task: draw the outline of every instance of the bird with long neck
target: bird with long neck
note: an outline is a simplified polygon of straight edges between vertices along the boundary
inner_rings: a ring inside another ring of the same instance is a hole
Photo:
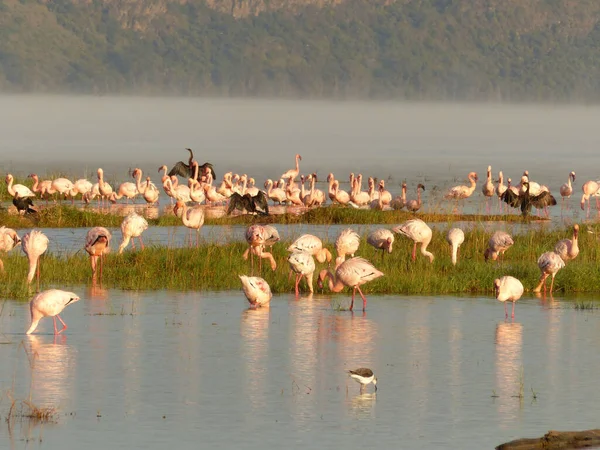
[[[329,173],[327,177],[328,187],[328,195],[332,203],[337,203],[337,201],[335,197],[335,192],[333,188],[333,185],[335,181],[335,177],[334,177],[333,173]]]
[[[425,186],[423,184],[419,183],[417,187],[417,199],[411,199],[406,202],[406,208],[408,211],[415,212],[415,213],[420,209],[422,205],[421,192],[423,190],[425,190]]]
[[[131,239],[133,249],[135,250],[135,244],[133,238],[138,237],[140,242],[141,249],[144,250],[144,245],[141,237],[142,233],[149,227],[147,221],[136,213],[134,211],[124,218],[121,224],[121,228],[123,239],[119,247],[118,253],[121,254]]]
[[[489,215],[490,211],[490,207],[489,200],[494,194],[495,189],[492,180],[492,170],[491,166],[488,166],[487,171],[487,176],[486,181],[482,187],[482,192],[486,199],[486,211]]]
[[[541,272],[541,276],[538,285],[533,290],[534,293],[540,293],[543,285],[544,293],[546,293],[546,283],[547,277],[551,275],[550,295],[552,295],[554,278],[559,270],[565,267],[565,263],[559,255],[552,251],[553,252],[546,252],[541,255],[538,260],[538,266]]]
[[[363,312],[366,308],[367,300],[362,291],[360,286],[385,274],[377,269],[368,261],[359,257],[355,257],[345,261],[336,268],[335,275],[327,269],[322,270],[319,275],[318,284],[319,288],[323,288],[323,282],[327,279],[329,288],[333,292],[341,292],[346,287],[352,287],[352,298],[349,310],[353,310],[355,294],[357,289],[363,300]]]
[[[426,250],[432,239],[432,230],[426,223],[419,219],[412,219],[392,229],[396,233],[404,235],[414,241],[414,245],[412,253],[412,260],[416,261],[416,247],[419,242],[421,245],[420,251],[423,256],[429,258],[430,262],[433,262],[435,256],[430,252]]]
[[[511,276],[505,276],[494,280],[494,294],[497,300],[504,303],[505,311],[505,318],[508,318],[508,314],[506,302],[512,302],[512,313],[511,317],[514,318],[515,302],[519,300],[524,292],[524,288],[521,282],[517,279]]]
[[[299,297],[299,284],[302,278],[305,276],[310,293],[313,293],[313,276],[316,266],[312,255],[305,252],[292,252],[287,259],[291,269],[296,274],[295,287],[295,295]]]
[[[112,187],[104,181],[104,173],[102,168],[98,168],[97,172],[99,193],[101,197],[103,205],[105,198],[108,201],[113,191]]]
[[[149,206],[155,204],[153,203],[158,203],[160,195],[158,188],[152,183],[150,177],[148,176],[145,183],[143,195],[145,200]]]
[[[507,188],[507,187],[504,183],[504,179],[503,172],[499,170],[498,175],[498,183],[496,187],[496,191],[495,191],[498,197],[498,204],[499,212],[502,212],[502,197],[505,192],[506,192]]]
[[[174,208],[174,213],[179,216],[178,211],[181,210],[181,218],[184,225],[188,228],[190,233],[189,242],[189,246],[192,247],[192,240],[191,235],[192,229],[196,229],[196,247],[200,246],[199,245],[199,236],[200,230],[204,223],[204,212],[202,207],[189,208],[185,203],[178,199]]]
[[[59,315],[65,307],[79,300],[79,296],[75,293],[56,289],[51,289],[38,293],[30,302],[31,325],[25,334],[30,335],[35,331],[42,317],[53,317],[54,325],[54,334],[57,335],[68,329],[66,323],[61,319]],[[57,317],[63,326],[62,330],[57,330],[56,319]]]
[[[596,199],[596,204],[597,210],[600,210],[600,183],[591,180],[586,182],[582,186],[582,190],[583,194],[581,199],[581,203],[580,205],[582,210],[585,210],[585,203],[587,200],[587,216],[589,216],[590,210],[590,197],[595,195]]]
[[[90,256],[90,261],[92,269],[92,277],[95,282],[96,276],[97,262],[100,258],[100,267],[99,271],[100,281],[102,282],[103,263],[104,257],[110,250],[110,242],[112,235],[105,227],[94,227],[87,232],[84,249]]]
[[[280,178],[286,179],[290,178],[293,180],[298,176],[300,172],[299,167],[299,163],[302,159],[300,155],[296,153],[295,158],[296,165],[295,169],[291,169],[286,172],[282,174]]]
[[[451,258],[453,265],[457,265],[458,253],[461,244],[463,243],[465,238],[463,230],[459,228],[453,228],[449,230],[446,238],[448,243],[451,245]]]
[[[571,171],[569,174],[567,182],[560,187],[559,191],[562,198],[561,207],[561,211],[564,207],[565,198],[569,199],[571,196],[573,192],[573,190],[571,182],[575,182],[575,172]]]
[[[308,234],[304,234],[295,240],[286,250],[290,252],[304,252],[313,255],[319,263],[329,263],[332,259],[332,254],[328,249],[324,247],[321,239],[316,236]]]
[[[267,190],[267,195],[273,202],[277,202],[280,206],[286,199],[284,190],[280,188],[273,188],[274,183],[272,179],[267,179],[265,183],[265,187]]]
[[[560,256],[562,260],[566,263],[574,259],[578,256],[579,252],[578,241],[579,225],[574,223],[573,230],[573,234],[572,239],[565,239],[561,240],[555,245],[554,252]]]
[[[21,184],[13,184],[14,179],[12,174],[7,174],[5,180],[7,184],[7,191],[13,198],[17,196],[21,198],[30,197],[35,197],[35,194],[27,187]]]
[[[349,193],[343,190],[339,189],[339,182],[338,180],[334,180],[333,185],[334,193],[336,201],[340,204],[345,205],[349,204],[351,200],[350,201],[350,197]]]
[[[8,252],[21,243],[21,240],[15,230],[2,226],[0,229],[0,252]],[[4,272],[4,264],[0,258],[0,272]]]
[[[32,231],[24,235],[22,241],[22,249],[28,258],[29,262],[29,270],[27,278],[27,284],[32,282],[37,270],[37,287],[39,291],[40,277],[39,258],[47,250],[49,242],[48,237],[41,232],[33,229]]]
[[[34,172],[28,176],[33,179],[34,183],[31,190],[35,193],[39,193],[40,197],[45,199],[47,204],[50,193],[49,192],[51,188],[52,182],[51,180],[44,180],[40,182],[38,176]]]
[[[241,281],[243,291],[252,308],[267,306],[272,298],[272,293],[269,285],[263,278],[241,275],[239,277]]]
[[[396,197],[391,201],[390,206],[395,210],[399,210],[403,209],[406,205],[406,199],[407,185],[404,181],[402,184],[401,191],[401,195]]]

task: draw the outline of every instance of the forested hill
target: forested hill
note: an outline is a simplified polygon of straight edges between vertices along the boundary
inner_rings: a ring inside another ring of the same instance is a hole
[[[600,0],[238,0],[0,0],[0,92],[58,92],[114,94],[261,96],[277,97],[535,101],[599,101],[600,97]]]

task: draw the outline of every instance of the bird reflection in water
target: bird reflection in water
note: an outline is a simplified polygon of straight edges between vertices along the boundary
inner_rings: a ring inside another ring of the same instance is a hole
[[[501,422],[504,426],[512,426],[516,420],[518,420],[523,398],[518,396],[525,394],[522,389],[524,381],[522,371],[522,358],[523,328],[522,324],[513,322],[503,322],[497,324],[495,332],[495,339],[496,353],[495,357],[496,367],[496,394],[498,397],[496,401]]]
[[[374,391],[373,393],[363,393],[353,397],[347,402],[350,414],[354,417],[358,419],[372,419],[375,415],[375,407],[377,395]]]
[[[268,339],[270,319],[270,308],[249,308],[242,312],[240,330],[242,338],[242,344],[243,348],[241,352],[245,361],[245,367],[246,373],[244,379],[244,389],[254,408],[259,409],[266,407],[265,392],[265,387],[268,381],[266,376],[268,368]]]
[[[94,277],[92,281],[92,285],[88,287],[87,292],[87,298],[94,300],[108,300],[109,296],[108,295],[108,290],[102,287],[102,283],[97,283],[95,277]]]
[[[540,304],[546,309],[556,308],[558,305],[551,292],[548,296],[546,293],[539,292],[535,292],[534,294],[539,300],[540,298]]]

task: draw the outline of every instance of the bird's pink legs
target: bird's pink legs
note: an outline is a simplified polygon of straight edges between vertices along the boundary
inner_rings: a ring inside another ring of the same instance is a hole
[[[356,286],[363,300],[363,313],[366,309],[367,300],[366,298],[362,292],[359,286]]]
[[[144,246],[141,235],[139,237],[140,242],[141,250],[144,250]]]
[[[555,276],[555,274],[552,274],[551,282],[550,291],[550,295],[552,295],[553,289],[553,284]]]
[[[134,239],[132,236],[131,241],[133,250],[135,250],[135,244]]]
[[[508,314],[506,302],[505,300],[504,304],[505,308],[505,319],[509,318],[508,317]]]
[[[515,319],[514,318],[515,316],[514,312],[515,310],[515,302],[513,301],[512,307],[512,311],[511,318]]]
[[[59,315],[57,313],[57,315],[53,317],[54,321],[54,329],[55,335],[59,334],[66,330],[68,328],[65,322],[61,319]],[[59,331],[57,331],[56,323],[56,319],[57,317],[63,326],[63,328]]]
[[[415,261],[416,259],[416,252],[417,244],[415,241],[412,253],[412,260]]]
[[[297,298],[299,295],[299,283],[301,279],[302,275],[300,274],[296,274],[295,287],[295,294]]]

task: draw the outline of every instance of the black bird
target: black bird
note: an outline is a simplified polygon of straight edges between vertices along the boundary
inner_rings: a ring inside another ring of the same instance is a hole
[[[248,193],[243,196],[237,193],[233,193],[229,200],[229,204],[226,213],[228,216],[235,209],[263,215],[269,215],[269,209],[266,194],[262,191],[259,190],[258,194],[254,196]]]
[[[14,196],[12,203],[17,209],[20,214],[37,214],[38,211],[33,208],[34,206],[32,201],[30,197],[24,197]]]
[[[509,188],[507,188],[505,192],[501,195],[500,199],[509,205],[509,206],[513,208],[517,208],[521,206],[522,201],[522,197],[512,191],[509,183]]]
[[[527,217],[531,210],[532,205],[538,209],[543,209],[549,206],[553,206],[557,204],[556,199],[547,191],[543,191],[539,194],[535,196],[530,195],[529,190],[529,182],[523,182],[522,184],[526,189],[522,197],[520,206],[523,217]]]
[[[190,153],[190,157],[187,165],[182,161],[177,162],[173,167],[168,174],[169,177],[174,175],[183,177],[184,178],[192,178],[193,174],[193,153],[190,148],[186,148]],[[202,165],[199,165],[198,178],[200,178],[204,172],[208,169],[211,173],[214,181],[216,177],[212,164],[207,162]]]

